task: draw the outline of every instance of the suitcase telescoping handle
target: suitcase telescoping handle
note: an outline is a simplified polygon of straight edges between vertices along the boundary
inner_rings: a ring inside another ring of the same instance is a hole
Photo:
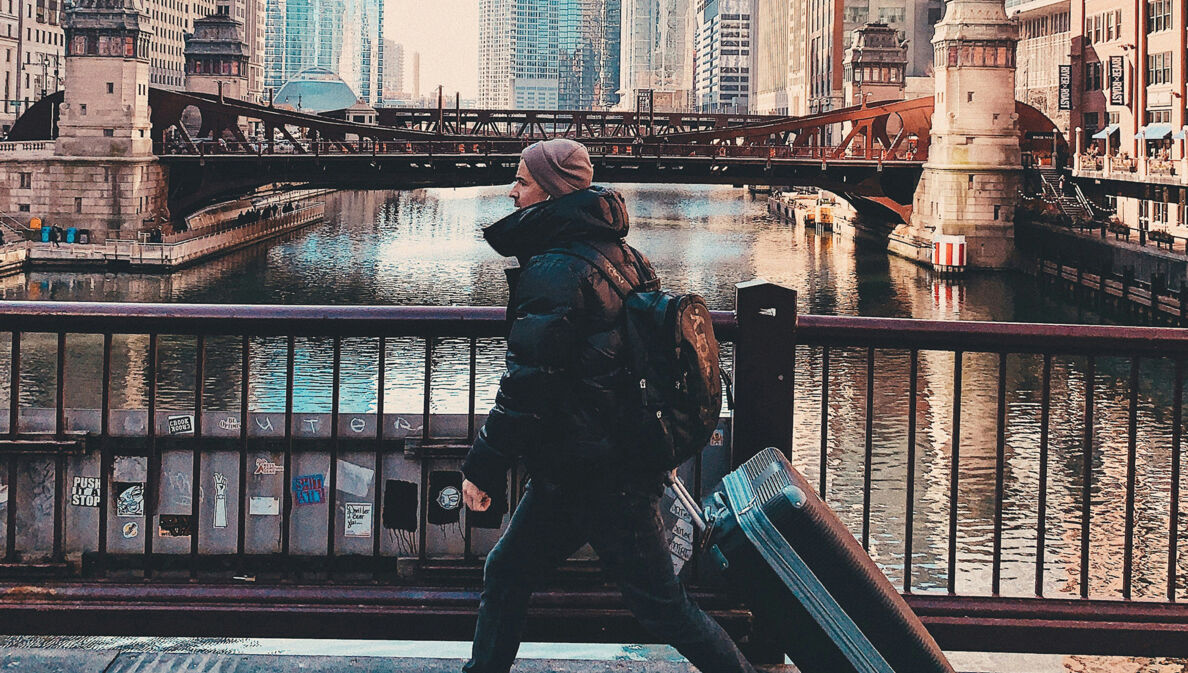
[[[669,484],[672,488],[677,498],[690,514],[694,525],[698,531],[704,533],[707,527],[703,511],[696,501],[689,492],[678,476],[673,471],[670,475]]]

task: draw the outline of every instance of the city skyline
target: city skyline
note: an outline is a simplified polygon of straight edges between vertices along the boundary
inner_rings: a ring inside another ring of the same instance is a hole
[[[405,77],[406,87],[410,88],[412,81],[411,65],[413,52],[421,55],[421,95],[426,96],[440,84],[444,86],[446,96],[452,100],[454,92],[460,92],[463,98],[476,99],[478,94],[478,4],[472,0],[439,0],[430,4],[419,0],[388,0],[385,4],[385,37],[403,45],[406,65]]]

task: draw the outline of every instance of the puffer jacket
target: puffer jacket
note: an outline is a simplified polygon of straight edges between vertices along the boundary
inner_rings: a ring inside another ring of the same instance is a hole
[[[587,262],[562,251],[568,248],[611,270],[590,246],[600,251],[633,286],[655,276],[650,264],[640,253],[633,254],[624,241],[630,227],[622,196],[609,188],[593,187],[519,210],[483,230],[484,237],[500,255],[517,257],[521,267],[508,270],[509,289],[506,373],[502,376],[494,406],[477,436],[463,466],[464,476],[499,502],[506,491],[507,470],[521,459],[533,479],[560,486],[596,489],[659,485],[662,475],[637,474],[631,467],[629,439],[620,435],[620,419],[627,389],[623,300],[599,270]]]

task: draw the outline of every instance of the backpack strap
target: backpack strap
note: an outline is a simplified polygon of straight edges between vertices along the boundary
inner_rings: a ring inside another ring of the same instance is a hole
[[[603,252],[593,245],[584,246],[593,249],[595,253],[605,261],[606,265],[597,262],[587,256],[567,247],[552,248],[550,252],[562,254],[581,259],[598,271],[607,281],[624,302],[627,298],[627,295],[636,289],[614,266],[613,262]],[[608,271],[606,266],[614,268],[615,274]]]
[[[620,240],[620,246],[624,251],[625,257],[629,255],[634,258],[637,271],[637,276],[640,280],[640,285],[635,289],[638,291],[655,291],[660,289],[660,281],[650,263],[646,262],[638,250],[628,245],[622,240]]]

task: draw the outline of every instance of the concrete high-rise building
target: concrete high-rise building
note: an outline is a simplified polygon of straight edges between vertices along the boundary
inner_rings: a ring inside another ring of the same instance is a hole
[[[217,13],[216,0],[145,0],[145,8],[150,18],[149,26],[154,33],[150,46],[150,84],[158,88],[181,90],[185,88],[185,35],[193,31],[193,20]]]
[[[589,109],[609,109],[619,101],[621,14],[619,0],[480,0],[479,70],[479,104],[488,107]]]
[[[268,26],[266,32],[270,43],[266,58],[268,71],[265,78],[269,86],[274,87],[287,81],[303,70],[314,67],[327,69],[337,74],[367,103],[377,104],[382,87],[380,80],[382,69],[382,0],[267,0]],[[284,45],[278,52],[275,44]]]
[[[65,39],[61,24],[63,6],[56,0],[0,0],[0,73],[0,80],[3,84],[3,103],[0,107],[0,136],[4,135],[18,116],[30,106],[44,96],[60,90],[65,73]]]
[[[1016,98],[1037,108],[1071,137],[1072,102],[1081,73],[1072,67],[1073,38],[1070,1],[1006,0],[1007,12],[1019,23],[1020,28],[1015,85]],[[1060,66],[1066,66],[1069,79],[1066,83],[1067,106],[1060,105]],[[1107,30],[1116,31],[1120,28],[1114,21],[1120,14],[1120,10],[1109,13],[1113,16],[1107,25]],[[1092,133],[1102,127],[1095,123]]]
[[[789,115],[802,116],[808,113],[806,67],[808,62],[807,43],[807,0],[789,0],[788,22],[787,98]]]
[[[694,98],[695,106],[699,111],[747,113],[750,109],[750,97],[755,60],[752,39],[754,0],[698,0],[696,11]]]
[[[789,20],[790,0],[758,0],[755,18],[755,71],[753,81],[752,111],[759,114],[787,114],[789,110],[788,94],[789,84],[790,27]]]
[[[620,84],[620,107],[633,109],[638,91],[652,90],[654,109],[658,111],[678,111],[690,108],[693,85],[693,58],[691,22],[693,0],[623,0],[621,7]]]
[[[388,100],[402,99],[408,97],[405,87],[404,70],[404,48],[402,44],[386,39],[383,42],[384,51],[383,58],[383,99]]]
[[[511,11],[513,3],[502,0],[479,0],[479,46],[478,99],[481,107],[504,109],[512,107],[513,82],[511,73],[513,50],[507,43],[511,34]],[[419,54],[414,54],[414,96],[419,97],[419,84],[418,80]]]
[[[419,99],[421,95],[420,76],[420,52],[414,52],[412,62],[412,81],[413,91],[412,91],[414,99]]]

